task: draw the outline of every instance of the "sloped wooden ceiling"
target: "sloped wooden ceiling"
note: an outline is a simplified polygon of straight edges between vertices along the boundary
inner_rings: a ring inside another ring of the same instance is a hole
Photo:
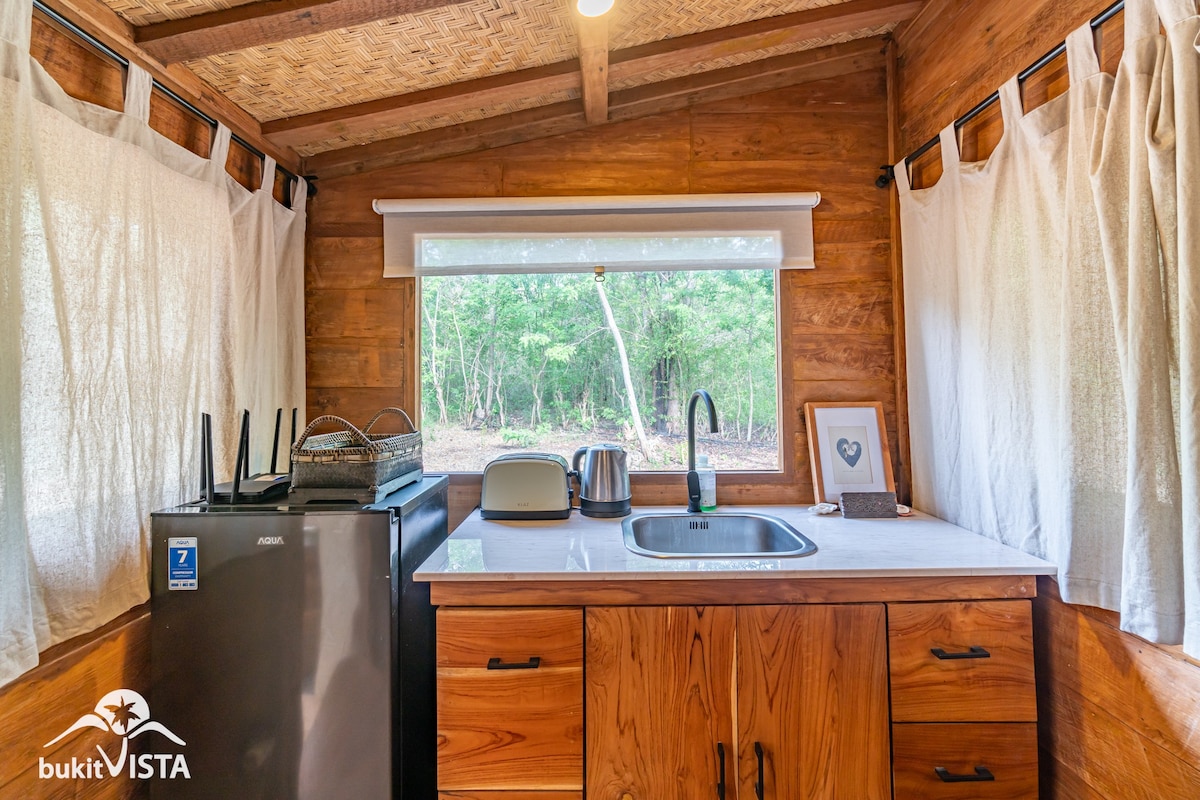
[[[305,171],[326,177],[519,142],[616,120],[625,120],[719,99],[862,70],[882,63],[882,37],[919,10],[921,0],[688,0],[617,0],[612,12],[595,20],[580,16],[571,0],[210,0],[103,0],[132,27],[137,44],[156,60],[181,64],[260,122],[266,138],[305,157]]]

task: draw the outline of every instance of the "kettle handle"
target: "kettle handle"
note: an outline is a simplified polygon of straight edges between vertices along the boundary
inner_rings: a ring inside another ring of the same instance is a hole
[[[581,482],[581,477],[579,474],[581,460],[588,450],[588,446],[580,446],[575,452],[572,459],[572,470],[576,475]]]

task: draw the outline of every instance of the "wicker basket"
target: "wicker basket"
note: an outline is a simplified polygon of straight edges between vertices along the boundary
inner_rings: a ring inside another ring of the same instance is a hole
[[[314,419],[292,447],[292,463],[291,484],[293,488],[346,488],[375,490],[406,474],[415,473],[414,479],[419,478],[422,468],[422,438],[409,417],[401,408],[390,407],[377,412],[362,430],[340,417],[327,415]],[[373,433],[372,428],[385,415],[400,415],[411,432],[402,434],[387,434]],[[312,436],[312,431],[319,425],[330,422],[338,424],[342,430]]]

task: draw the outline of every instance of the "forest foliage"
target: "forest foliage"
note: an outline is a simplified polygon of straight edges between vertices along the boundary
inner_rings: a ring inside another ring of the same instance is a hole
[[[636,404],[630,403],[615,340],[606,320],[595,279],[591,274],[504,274],[428,277],[422,280],[422,406],[425,425],[498,430],[526,449],[535,449],[539,436],[552,432],[612,432],[632,427],[631,405],[637,405],[645,431],[663,435],[683,434],[687,402],[694,388],[707,388],[717,405],[722,437],[730,441],[777,443],[777,394],[775,272],[768,270],[708,270],[704,271],[609,272],[602,285],[626,348]]]

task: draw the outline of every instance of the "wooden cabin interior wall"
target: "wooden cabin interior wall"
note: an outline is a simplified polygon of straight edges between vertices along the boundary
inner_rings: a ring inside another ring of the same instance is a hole
[[[787,483],[759,486],[748,480],[727,488],[730,502],[808,502],[812,494],[801,408],[806,400],[883,399],[898,477],[905,474],[903,414],[897,403],[897,351],[893,344],[899,283],[892,277],[891,195],[872,186],[878,166],[918,146],[1106,5],[1106,0],[1032,0],[1024,5],[992,0],[935,0],[897,36],[898,88],[889,107],[885,69],[876,70],[429,164],[415,164],[320,182],[320,194],[310,202],[306,294],[309,417],[332,411],[356,420],[388,404],[416,405],[416,282],[381,279],[382,223],[369,207],[374,197],[818,190],[824,197],[815,214],[817,270],[785,273],[781,285]],[[1136,797],[1199,797],[1200,787],[1200,666],[1171,649],[1120,632],[1115,613],[1062,604],[1053,581],[1045,579],[1035,602],[1042,757],[1042,798],[1069,800]],[[147,689],[148,615],[140,607],[96,632],[44,652],[42,666],[0,691],[0,797],[38,797],[33,769],[41,746],[112,686]],[[122,105],[122,70],[35,16],[34,54],[72,95],[116,109]],[[156,92],[151,126],[204,156],[211,136],[205,124]],[[964,159],[985,158],[1001,134],[997,115],[985,113],[963,131]],[[143,796],[144,788],[127,781],[62,785],[55,797],[122,798]],[[1025,84],[1026,108],[1031,108],[1066,88],[1062,60]],[[257,186],[258,159],[235,145],[227,168],[246,186]],[[651,482],[637,488],[639,502],[676,500],[676,486]],[[1120,52],[1120,25],[1101,36],[1102,64],[1111,71]],[[454,486],[459,518],[478,495],[478,484],[461,477]],[[933,184],[939,171],[935,151],[913,169],[916,186]]]
[[[1178,647],[1159,646],[1120,631],[1117,613],[1062,603],[1054,579],[1042,578],[1034,604],[1042,800],[1081,800],[1200,797],[1200,665],[1184,657]],[[1032,0],[1026,3],[980,0],[969,3],[934,0],[897,37],[899,60],[901,151],[911,152],[985,98],[1009,77],[1033,63],[1064,39],[1067,33],[1106,9],[1110,0]],[[1004,131],[995,104],[959,130],[963,161],[986,159]],[[1058,58],[1023,84],[1023,101],[1027,112],[1067,90],[1065,57]],[[1100,28],[1097,40],[1102,69],[1114,74],[1123,48],[1122,14]],[[942,173],[938,147],[913,163],[912,176],[914,187],[932,186]]]
[[[396,403],[415,408],[418,393],[416,284],[413,279],[381,279],[382,220],[370,207],[374,198],[437,196],[457,197],[789,191],[820,191],[823,200],[813,213],[816,269],[780,273],[780,319],[784,476],[722,475],[717,489],[721,503],[812,502],[813,493],[802,404],[820,400],[882,400],[896,475],[904,474],[899,449],[891,270],[889,193],[873,186],[879,167],[888,157],[886,73],[882,53],[876,69],[679,111],[428,163],[412,164],[318,182],[319,192],[309,207],[309,242],[306,293],[308,417],[330,413],[365,422],[376,409]],[[680,475],[633,477],[634,503],[684,504],[685,492]],[[463,475],[452,484],[452,526],[479,501],[479,478]]]

